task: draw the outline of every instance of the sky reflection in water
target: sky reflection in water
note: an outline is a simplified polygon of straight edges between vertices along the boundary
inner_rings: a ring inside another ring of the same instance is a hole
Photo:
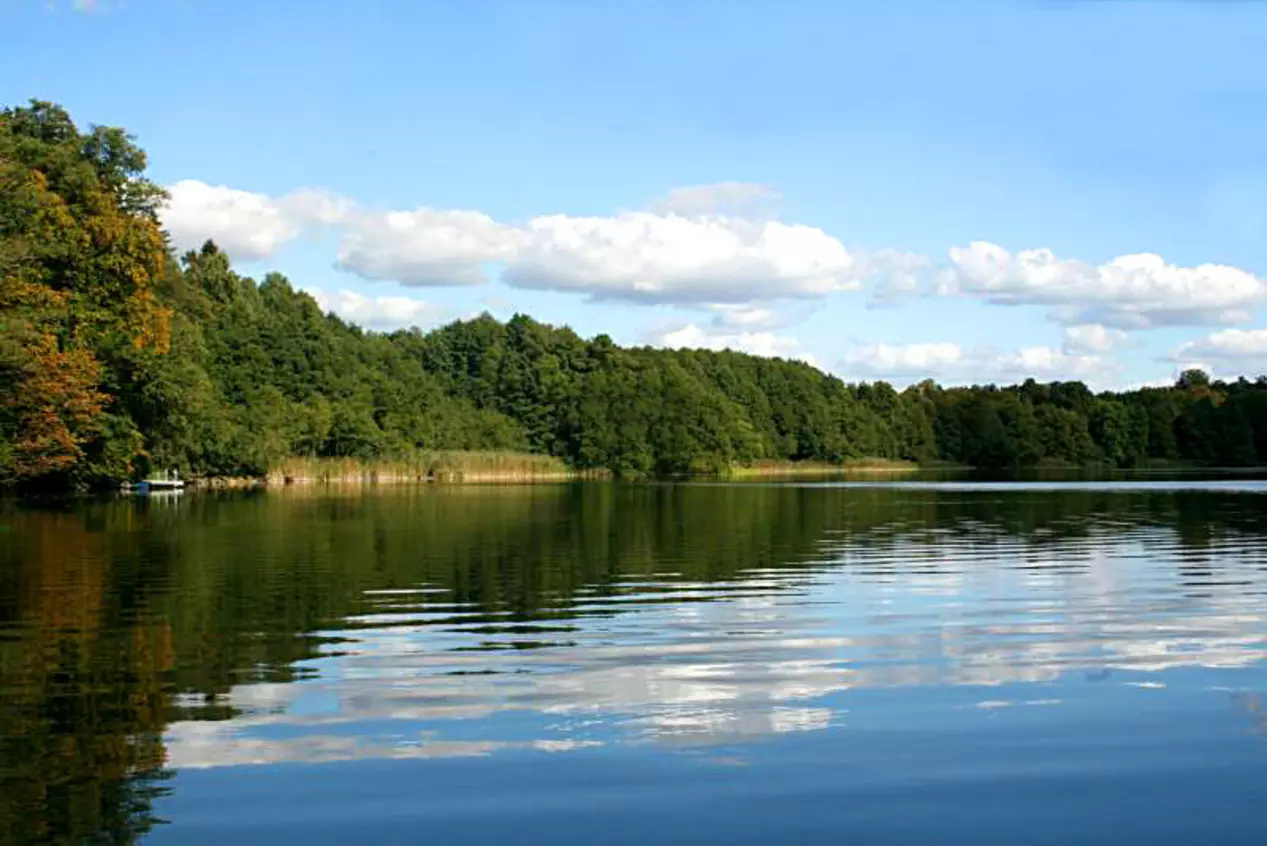
[[[802,842],[1132,842],[1254,842],[1267,823],[1267,664],[1267,537],[1262,482],[1229,485],[1043,486],[785,484],[340,490],[107,502],[60,509],[6,507],[0,553],[0,839],[75,842],[105,833],[123,842],[146,833],[183,842],[268,839],[273,831],[319,843],[357,837],[413,843],[420,825],[440,842]]]
[[[611,744],[655,743],[670,746],[724,746],[782,733],[827,730],[848,722],[848,698],[833,694],[867,688],[924,687],[908,694],[944,700],[947,708],[1059,707],[1086,680],[1144,691],[1165,689],[1168,669],[1244,669],[1262,660],[1267,642],[1263,538],[1235,533],[1212,541],[1194,555],[1171,526],[1123,525],[1088,514],[1079,516],[1080,536],[1064,538],[1056,527],[1022,536],[967,518],[941,529],[894,523],[864,533],[828,532],[796,570],[753,568],[716,583],[682,580],[664,560],[667,572],[575,591],[542,604],[538,621],[455,601],[442,585],[365,590],[355,613],[319,634],[334,641],[302,664],[311,676],[297,683],[236,685],[220,699],[239,716],[228,722],[177,721],[166,732],[169,761],[178,768],[376,757],[480,756],[517,748],[561,752]],[[1236,693],[1224,675],[1211,674],[1207,685],[1214,692]],[[953,697],[935,689],[951,685],[975,689]]]

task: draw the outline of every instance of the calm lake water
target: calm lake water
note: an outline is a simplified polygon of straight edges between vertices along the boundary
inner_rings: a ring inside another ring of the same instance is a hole
[[[1264,844],[1267,827],[1267,483],[1248,481],[1210,484],[924,485],[787,484],[385,488],[119,499],[51,508],[0,504],[0,841],[249,843],[618,844],[630,843]]]

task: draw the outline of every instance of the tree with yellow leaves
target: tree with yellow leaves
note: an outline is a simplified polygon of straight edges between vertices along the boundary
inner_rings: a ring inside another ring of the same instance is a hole
[[[146,156],[121,129],[97,126],[82,134],[61,107],[34,100],[28,107],[0,111],[0,443],[0,475],[23,481],[50,479],[81,481],[94,474],[94,457],[110,456],[110,472],[125,471],[141,448],[141,436],[109,415],[118,398],[107,387],[127,384],[132,357],[142,353],[163,354],[169,343],[170,312],[155,302],[154,283],[166,271],[167,247],[156,216],[163,190],[142,177]]]

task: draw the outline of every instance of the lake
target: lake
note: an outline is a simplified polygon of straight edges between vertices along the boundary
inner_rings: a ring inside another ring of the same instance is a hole
[[[1263,844],[1267,824],[1267,483],[1246,480],[1207,483],[913,484],[798,483],[379,487],[111,499],[39,506],[0,503],[0,841],[231,843],[637,844],[896,843],[981,844]]]

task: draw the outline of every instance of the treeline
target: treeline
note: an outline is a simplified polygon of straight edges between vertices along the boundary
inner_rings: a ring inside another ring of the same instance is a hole
[[[993,469],[1048,464],[1129,468],[1163,461],[1246,467],[1267,460],[1267,379],[1212,382],[1202,371],[1187,371],[1173,387],[1096,394],[1079,382],[943,388],[929,380],[899,392],[887,383],[849,384],[802,363],[731,352],[616,348],[605,335],[589,341],[518,315],[505,325],[486,316],[423,334],[416,331],[393,334],[392,340],[440,380],[446,393],[517,421],[530,448],[561,456],[581,467],[604,467],[625,475],[716,471],[732,464],[766,460],[843,462],[850,459],[881,458],[923,463],[946,462]]]
[[[625,477],[717,472],[738,463],[878,458],[1002,467],[1055,463],[1132,467],[1158,460],[1241,466],[1267,461],[1267,381],[1223,383],[1191,371],[1173,387],[1096,395],[1079,383],[943,389],[929,381],[900,392],[885,383],[851,385],[802,363],[735,353],[616,347],[605,334],[589,340],[519,315],[505,324],[485,316],[431,332],[370,333],[330,315],[278,273],[257,281],[238,275],[213,243],[176,258],[157,219],[164,192],[144,177],[146,156],[122,129],[98,127],[80,132],[65,111],[46,102],[0,112],[0,480],[90,487],[173,466],[194,475],[259,476],[290,457],[405,458],[427,449],[532,452],[557,456],[578,469],[608,469]]]

